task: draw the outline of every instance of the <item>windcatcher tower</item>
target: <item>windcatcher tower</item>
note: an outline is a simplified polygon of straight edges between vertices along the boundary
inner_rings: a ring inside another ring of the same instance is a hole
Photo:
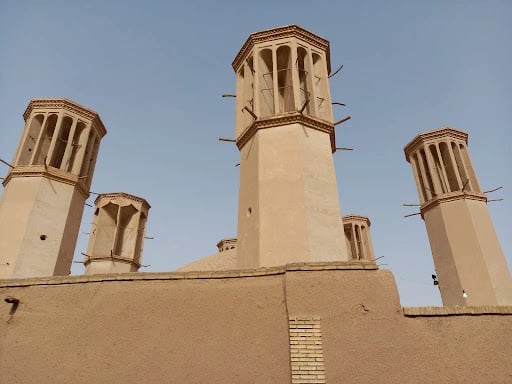
[[[137,272],[140,266],[147,220],[150,207],[149,203],[144,199],[124,193],[110,193],[99,195],[95,201],[95,213],[86,258],[84,262],[86,275],[95,274]]]
[[[419,134],[405,147],[405,157],[412,167],[421,203],[421,215],[425,222],[436,269],[443,305],[512,305],[512,280],[508,270],[505,258],[494,229],[488,209],[486,196],[481,190],[471,162],[467,146],[468,134],[459,130],[448,127]]]
[[[370,230],[371,223],[368,217],[359,215],[352,215],[343,216],[342,221],[343,223],[348,255],[350,260],[358,260],[371,261],[375,260]]]
[[[240,180],[238,222],[238,264],[240,268],[268,267],[294,262],[321,261],[344,261],[348,259],[340,214],[340,209],[332,153],[335,149],[334,124],[328,80],[330,69],[329,42],[297,26],[292,25],[255,33],[250,36],[232,63],[237,76],[236,95],[236,142],[240,152]]]
[[[97,113],[71,101],[64,99],[32,99],[24,114],[25,128],[10,170],[3,182],[5,188],[0,203],[0,278],[18,278],[69,274],[84,206],[92,179],[101,139],[107,132]]]
[[[235,250],[237,247],[237,239],[235,238],[227,238],[220,240],[217,244],[218,252],[222,252],[230,250]]]

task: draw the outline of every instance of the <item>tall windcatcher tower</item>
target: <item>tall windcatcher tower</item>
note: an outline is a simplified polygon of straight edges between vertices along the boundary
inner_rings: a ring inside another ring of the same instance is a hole
[[[89,243],[84,263],[86,275],[94,274],[136,272],[140,267],[145,232],[150,205],[145,199],[124,193],[109,193],[99,195],[95,201],[95,211]]]
[[[328,77],[330,69],[329,42],[297,26],[292,25],[251,34],[232,63],[236,76],[236,142],[240,152],[240,180],[238,222],[238,267],[245,268],[282,265],[291,262],[348,260],[344,234],[340,216],[340,208],[332,153],[335,149],[335,137]]]
[[[512,305],[512,280],[487,207],[487,198],[480,188],[468,151],[468,133],[455,129],[447,127],[419,134],[405,147],[405,157],[412,167],[421,203],[421,215],[425,222],[439,282],[443,305]]]
[[[11,169],[3,181],[4,189],[0,204],[0,278],[16,278],[59,275],[69,275],[85,201],[89,195],[89,189],[92,179],[101,139],[106,133],[105,127],[97,113],[71,101],[64,99],[45,99],[32,99],[24,113],[25,127]]]

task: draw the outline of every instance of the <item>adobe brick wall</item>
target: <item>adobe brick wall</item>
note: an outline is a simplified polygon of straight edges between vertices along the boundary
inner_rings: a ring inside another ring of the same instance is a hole
[[[0,281],[0,368],[2,383],[161,383],[292,383],[291,320],[308,318],[320,324],[325,378],[325,383],[508,383],[512,382],[512,317],[510,307],[459,308],[455,309],[401,308],[393,274],[362,263],[321,263],[245,271],[198,273],[141,273]],[[15,297],[21,301],[14,312],[12,304],[4,302],[5,297]]]
[[[316,317],[299,316],[289,318],[289,330],[290,346],[291,384],[325,384],[325,373],[320,318]]]

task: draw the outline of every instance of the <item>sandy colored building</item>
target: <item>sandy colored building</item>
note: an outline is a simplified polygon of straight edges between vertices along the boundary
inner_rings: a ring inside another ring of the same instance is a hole
[[[330,72],[329,41],[294,25],[251,34],[233,62],[236,78],[236,143],[240,151],[240,189],[237,238],[222,239],[217,245],[218,252],[173,272],[138,273],[149,206],[145,199],[125,193],[101,193],[96,200],[89,246],[85,256],[86,275],[67,276],[83,206],[87,197],[101,138],[106,132],[97,113],[65,99],[34,99],[25,112],[25,128],[12,167],[3,183],[5,188],[0,203],[0,360],[0,382],[11,383],[318,383],[512,383],[512,308],[509,272],[474,172],[469,157],[466,133],[450,128],[422,133],[405,147],[406,159],[411,163],[436,267],[444,306],[402,308],[392,272],[378,268],[370,234],[370,219],[359,215],[342,215],[331,153],[336,150],[328,77]]]

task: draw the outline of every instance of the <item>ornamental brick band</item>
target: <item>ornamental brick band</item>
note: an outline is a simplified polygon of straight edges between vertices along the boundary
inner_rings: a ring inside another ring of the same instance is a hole
[[[326,383],[325,378],[324,358],[323,353],[320,317],[289,317],[289,326],[290,349],[292,384],[297,384],[312,383],[319,384]]]

